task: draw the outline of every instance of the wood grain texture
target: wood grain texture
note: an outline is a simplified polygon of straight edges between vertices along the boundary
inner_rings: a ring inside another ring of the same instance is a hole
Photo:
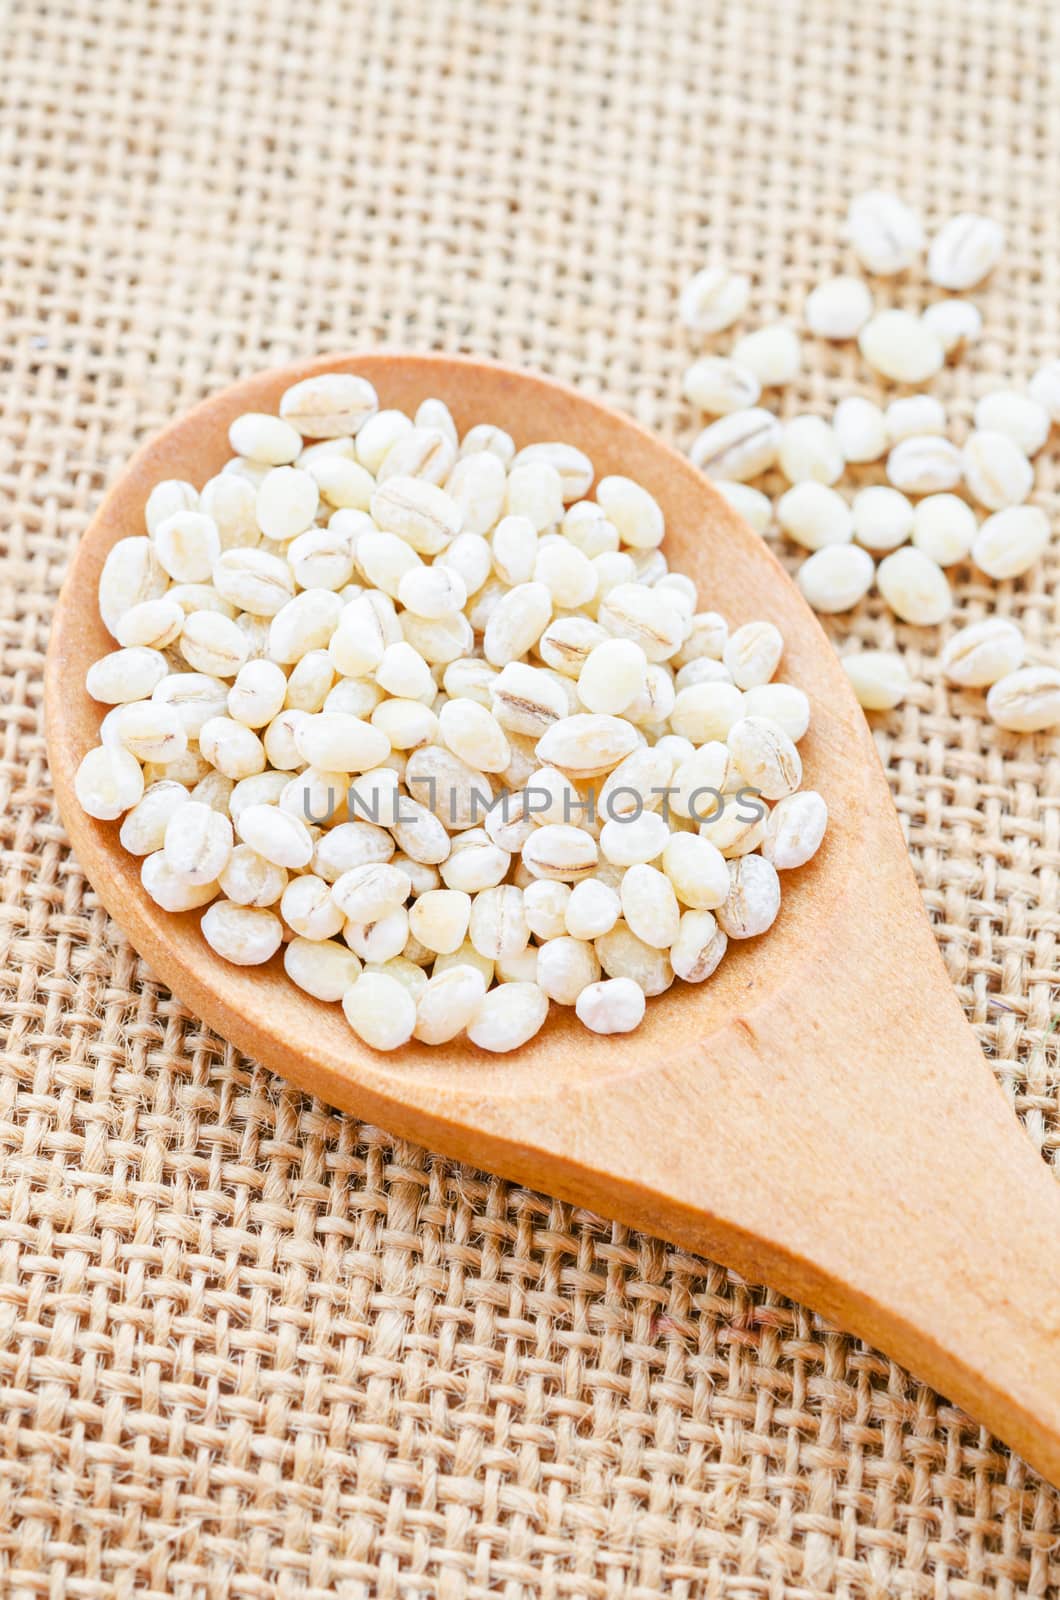
[[[77,550],[57,611],[46,677],[49,754],[60,808],[76,852],[106,907],[173,991],[229,1040],[308,1090],[408,1137],[662,1234],[770,1282],[883,1348],[979,1417],[1055,1483],[1060,1476],[1060,1195],[1015,1122],[954,997],[925,915],[872,739],[839,665],[811,613],[768,550],[683,459],[627,419],[548,380],[476,361],[433,355],[335,356],[249,379],[202,404],[139,453],[108,496]],[[825,794],[833,818],[824,849],[808,867],[785,876],[782,917],[766,939],[734,947],[707,986],[675,988],[649,1005],[645,1025],[634,1035],[603,1039],[586,1034],[569,1011],[555,1008],[545,1031],[514,1058],[481,1057],[461,1043],[379,1057],[358,1044],[340,1014],[293,989],[278,962],[248,972],[218,963],[198,935],[198,914],[170,917],[150,902],[113,826],[83,816],[72,794],[75,766],[96,738],[101,709],[83,691],[86,665],[113,645],[96,613],[96,582],[109,545],[142,529],[143,504],[155,481],[173,475],[201,483],[227,459],[226,426],[243,409],[274,409],[284,388],[309,372],[337,368],[361,371],[375,381],[383,404],[410,409],[432,393],[447,400],[461,429],[480,419],[501,422],[521,443],[559,437],[586,449],[600,473],[623,471],[646,485],[665,508],[670,563],[697,579],[702,605],[721,608],[735,624],[760,615],[778,622],[787,643],[781,672],[810,694],[814,722],[802,746],[807,782]]]

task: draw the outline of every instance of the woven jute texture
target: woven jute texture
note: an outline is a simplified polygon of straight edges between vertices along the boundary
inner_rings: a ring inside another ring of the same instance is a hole
[[[976,298],[986,316],[983,342],[935,386],[962,418],[982,391],[1060,351],[1060,40],[1052,0],[384,0],[0,0],[4,103],[0,128],[2,919],[0,923],[0,1594],[21,1597],[521,1597],[1045,1596],[1060,1585],[1060,1499],[962,1414],[879,1355],[717,1266],[407,1145],[295,1092],[205,1030],[151,975],[96,904],[52,810],[39,717],[49,612],[68,556],[109,479],[142,438],[203,394],[250,370],[319,351],[386,344],[479,352],[553,371],[684,443],[696,425],[680,399],[680,375],[695,348],[674,316],[678,286],[712,252],[755,274],[755,315],[796,314],[816,277],[849,264],[839,232],[847,199],[873,181],[900,188],[934,224],[959,207],[980,206],[1007,227],[1006,261]],[[1060,1149],[1055,1007],[1060,899],[1060,764],[1056,742],[1003,735],[986,723],[980,697],[947,692],[934,665],[935,635],[897,626],[872,602],[833,630],[839,643],[898,643],[920,686],[877,730],[928,907],[966,1010],[1044,1161]],[[1058,653],[1057,546],[1050,566],[997,590],[959,574],[961,619],[997,604],[1024,624],[1035,660]],[[805,375],[783,404],[823,409],[843,393],[873,390],[852,349],[808,348]],[[927,293],[918,277],[879,288],[883,298],[920,306]],[[1044,462],[1040,497],[1053,511],[1060,474]]]

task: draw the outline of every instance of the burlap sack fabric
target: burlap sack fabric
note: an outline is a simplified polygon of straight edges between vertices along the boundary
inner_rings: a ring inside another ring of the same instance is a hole
[[[252,369],[322,350],[385,344],[476,351],[543,368],[612,399],[670,438],[692,437],[679,379],[694,347],[675,321],[675,291],[710,250],[755,273],[755,314],[795,314],[815,278],[849,263],[838,236],[847,199],[871,181],[898,187],[933,220],[974,205],[1005,222],[1009,253],[979,301],[987,327],[974,356],[935,386],[963,417],[979,392],[1059,351],[1060,54],[1050,1],[658,0],[346,0],[18,0],[2,7],[5,106],[0,124],[0,471],[2,475],[2,1073],[0,1077],[0,1594],[23,1597],[506,1596],[1046,1596],[1060,1581],[1058,1496],[941,1397],[799,1308],[655,1241],[410,1147],[302,1095],[223,1045],[157,983],[99,909],[52,812],[39,719],[49,612],[72,544],[132,446],[199,396]],[[950,972],[1029,1134],[1051,1162],[1058,1146],[1056,998],[1060,889],[1060,763],[1056,741],[1005,736],[987,724],[979,696],[950,694],[938,679],[934,633],[901,627],[872,602],[832,631],[843,641],[900,645],[921,685],[907,706],[878,721],[881,749]],[[1048,566],[1001,590],[961,574],[962,619],[997,604],[1024,624],[1036,660],[1057,656],[1057,546]],[[786,406],[819,408],[870,384],[852,349],[813,348]],[[918,279],[885,286],[882,297],[919,306],[927,294]],[[1040,479],[1055,510],[1056,439]]]

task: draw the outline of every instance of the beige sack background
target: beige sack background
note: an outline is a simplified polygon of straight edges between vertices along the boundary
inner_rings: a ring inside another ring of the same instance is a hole
[[[256,368],[321,351],[380,344],[467,350],[539,366],[619,404],[672,439],[692,437],[679,379],[695,347],[675,321],[675,292],[710,250],[755,273],[755,314],[797,314],[808,286],[849,261],[838,238],[845,202],[870,181],[900,188],[933,222],[971,205],[1004,221],[1010,248],[979,301],[986,331],[971,359],[935,385],[962,418],[983,390],[1060,352],[1060,11],[1046,0],[312,0],[0,0],[4,104],[0,121],[0,763],[3,890],[0,918],[0,1595],[39,1599],[327,1597],[813,1600],[819,1596],[1047,1596],[1060,1582],[1059,1498],[945,1400],[798,1307],[662,1244],[406,1145],[293,1091],[206,1031],[152,977],[97,906],[52,812],[39,717],[48,617],[72,544],[133,445],[204,393]],[[908,706],[878,721],[879,742],[950,973],[1028,1133],[1051,1163],[1058,1149],[1057,950],[1060,921],[1060,763],[1057,741],[1006,736],[986,724],[980,697],[947,693],[934,669],[935,633],[901,627],[870,602],[836,636],[901,646],[921,684]],[[996,603],[1023,622],[1037,660],[1058,655],[1057,546],[1049,566],[999,590],[961,573],[963,619]],[[815,348],[785,407],[820,407],[869,384],[852,351]],[[1043,504],[1056,511],[1056,436],[1039,471]],[[883,299],[924,304],[917,279],[880,288]]]

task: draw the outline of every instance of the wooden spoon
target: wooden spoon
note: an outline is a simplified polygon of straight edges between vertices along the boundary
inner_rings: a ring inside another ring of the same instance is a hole
[[[48,744],[58,803],[76,854],[106,907],[160,978],[226,1039],[310,1092],[410,1139],[649,1230],[772,1284],[879,1347],[963,1406],[1060,1485],[1060,1193],[1020,1128],[970,1030],[939,956],[868,727],[823,632],[772,554],[689,463],[625,417],[552,381],[480,361],[441,356],[380,354],[318,360],[251,378],[206,401],[144,448],[117,482],[78,547],[58,605],[46,669]],[[170,476],[203,484],[228,458],[227,425],[244,410],[271,411],[296,379],[329,369],[356,370],[374,381],[383,404],[413,411],[426,396],[442,396],[462,431],[479,420],[502,424],[520,443],[559,438],[584,448],[600,473],[624,472],[651,489],[665,510],[669,561],[697,581],[702,602],[733,620],[774,619],[787,640],[781,675],[805,688],[813,705],[812,729],[802,745],[807,782],[826,796],[832,820],[824,848],[808,867],[785,875],[782,914],[768,937],[731,948],[712,980],[653,999],[636,1034],[603,1038],[584,1032],[570,1010],[555,1008],[543,1032],[514,1057],[489,1057],[463,1043],[377,1055],[359,1044],[340,1012],[298,992],[279,966],[239,970],[216,959],[198,934],[198,914],[166,915],[149,900],[113,826],[83,815],[72,785],[80,756],[96,742],[100,711],[83,689],[87,665],[114,645],[97,614],[97,582],[106,551],[120,537],[143,532],[144,503],[153,484]]]

